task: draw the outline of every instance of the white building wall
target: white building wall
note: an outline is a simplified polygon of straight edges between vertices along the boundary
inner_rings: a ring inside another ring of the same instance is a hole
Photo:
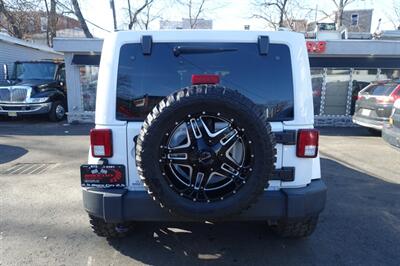
[[[0,40],[0,64],[1,68],[0,73],[0,83],[4,82],[3,67],[2,69],[3,64],[7,64],[9,68],[9,71],[11,71],[12,63],[16,61],[24,61],[45,59],[62,58],[63,56],[59,54],[40,50],[33,48],[27,47],[12,43],[6,42]]]

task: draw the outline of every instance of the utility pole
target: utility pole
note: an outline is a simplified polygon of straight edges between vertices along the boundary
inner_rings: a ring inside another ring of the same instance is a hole
[[[112,10],[113,16],[114,29],[116,32],[117,28],[116,14],[114,0],[110,0],[110,6]]]

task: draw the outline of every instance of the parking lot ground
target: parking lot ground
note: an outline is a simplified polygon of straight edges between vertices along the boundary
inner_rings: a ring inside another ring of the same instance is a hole
[[[202,265],[206,264],[241,265],[400,265],[400,212],[399,151],[391,148],[379,138],[371,136],[363,128],[339,129],[323,129],[320,144],[322,173],[329,189],[326,209],[321,215],[318,227],[314,234],[307,239],[297,240],[280,239],[268,232],[264,223],[231,223],[209,224],[183,223],[157,223],[139,224],[133,235],[125,239],[109,241],[94,235],[90,230],[86,213],[82,209],[79,181],[79,166],[86,161],[90,125],[75,125],[53,124],[42,121],[22,121],[0,122],[0,265],[137,265],[141,264],[162,265]],[[30,169],[10,171],[17,164],[46,164],[43,171],[35,172]]]

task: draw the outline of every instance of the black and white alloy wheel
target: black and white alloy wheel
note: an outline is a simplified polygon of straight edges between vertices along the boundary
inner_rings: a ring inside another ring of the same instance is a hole
[[[251,147],[248,142],[243,128],[235,128],[233,122],[226,117],[222,117],[220,113],[208,114],[205,110],[199,114],[189,114],[184,121],[176,122],[176,127],[169,134],[167,131],[165,140],[161,146],[160,163],[160,169],[168,181],[170,187],[182,196],[194,201],[207,202],[222,200],[235,193],[245,184],[249,174],[252,170],[252,160]]]

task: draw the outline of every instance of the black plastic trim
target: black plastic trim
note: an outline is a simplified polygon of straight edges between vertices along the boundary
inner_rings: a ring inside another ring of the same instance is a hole
[[[273,132],[275,136],[276,143],[282,144],[285,145],[296,145],[296,139],[297,131],[295,130],[285,130],[281,132]]]
[[[139,221],[191,221],[191,220],[174,215],[168,212],[165,208],[161,208],[145,191],[129,191],[126,189],[109,189],[83,188],[83,201],[85,210],[92,215],[103,219],[108,222]],[[231,217],[227,217],[226,220],[237,221],[260,221],[284,219],[298,219],[318,215],[324,208],[326,200],[327,187],[321,179],[313,180],[306,186],[299,188],[287,188],[275,191],[265,191],[259,198],[257,202],[238,216]]]
[[[258,35],[258,44],[259,54],[262,55],[267,55],[269,50],[269,45],[270,41],[269,40],[269,36],[264,36],[260,35],[259,37]]]
[[[274,170],[272,178],[269,180],[278,180],[286,182],[289,182],[294,181],[295,173],[295,167],[283,167],[280,169],[276,169]]]
[[[143,55],[151,55],[152,51],[152,43],[153,45],[152,36],[150,35],[143,35],[141,39],[141,42]]]

